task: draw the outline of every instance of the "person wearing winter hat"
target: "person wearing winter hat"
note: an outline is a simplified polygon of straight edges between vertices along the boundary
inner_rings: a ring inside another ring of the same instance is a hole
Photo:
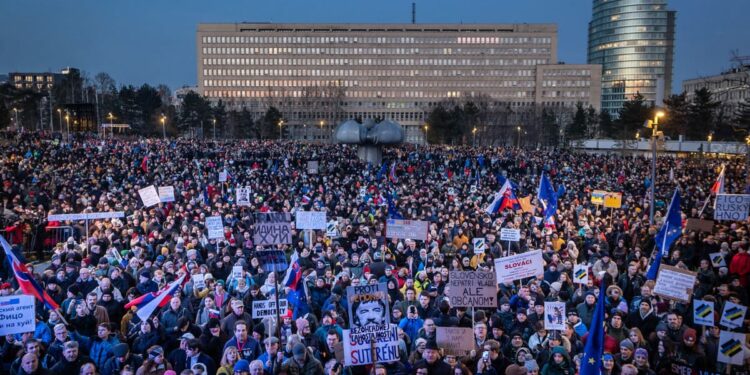
[[[646,298],[642,299],[637,309],[633,311],[628,315],[627,324],[630,327],[639,327],[645,337],[649,337],[652,332],[654,332],[656,327],[659,323],[659,319],[656,315],[651,303],[650,299]]]
[[[237,374],[249,374],[250,372],[250,366],[249,361],[245,360],[246,359],[241,359],[235,363],[234,369],[234,373]]]
[[[640,373],[647,374],[651,372],[649,368],[649,360],[648,351],[644,348],[639,348],[635,350],[635,351],[633,364],[637,367]]]
[[[620,353],[616,357],[617,364],[621,366],[632,363],[633,361],[633,353],[635,349],[634,345],[630,339],[626,338],[620,342]]]
[[[323,373],[323,367],[321,363],[309,353],[303,344],[298,342],[293,346],[292,351],[293,356],[282,363],[281,372],[303,374],[318,374]]]
[[[527,358],[527,359],[524,364],[526,368],[529,375],[536,375],[538,374],[540,369],[538,364],[537,361],[531,358]]]

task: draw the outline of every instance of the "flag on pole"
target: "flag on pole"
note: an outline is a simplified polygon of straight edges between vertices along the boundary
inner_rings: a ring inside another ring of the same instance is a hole
[[[717,194],[723,194],[724,192],[725,174],[725,165],[722,164],[721,170],[716,180],[712,186],[710,190],[712,194],[716,195]]]
[[[12,251],[10,244],[6,240],[4,236],[0,235],[0,243],[4,250],[20,288],[25,295],[32,295],[44,303],[47,308],[51,310],[55,310],[59,309],[59,305],[54,301],[35,279],[32,274],[28,269],[25,264],[21,263]]]
[[[655,242],[657,249],[654,259],[647,273],[647,280],[655,280],[660,266],[661,260],[664,256],[668,256],[671,244],[681,235],[682,227],[682,221],[680,209],[681,199],[678,190],[675,190],[667,213],[665,222],[655,237]]]
[[[600,375],[602,366],[602,357],[604,349],[604,339],[605,335],[604,328],[605,303],[606,289],[603,279],[600,286],[600,292],[591,321],[591,325],[585,345],[580,367],[579,375]]]
[[[164,288],[159,291],[145,294],[131,301],[125,305],[125,309],[129,309],[133,306],[137,307],[136,315],[143,321],[148,319],[154,312],[158,308],[166,306],[175,294],[182,286],[185,279],[185,273],[183,276],[169,284]]]
[[[507,208],[516,209],[520,209],[520,204],[513,191],[510,180],[506,179],[500,190],[496,195],[494,199],[491,204],[484,210],[489,214],[497,213]]]
[[[556,214],[557,208],[558,193],[554,189],[546,174],[542,173],[538,190],[537,198],[538,198],[542,205],[544,210],[544,222],[546,226],[554,226],[554,215]],[[565,190],[561,189],[561,194]]]
[[[669,177],[670,181],[674,182],[674,172],[673,168],[670,168]]]

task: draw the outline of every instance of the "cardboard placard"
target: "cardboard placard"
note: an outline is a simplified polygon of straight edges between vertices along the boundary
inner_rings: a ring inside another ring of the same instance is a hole
[[[722,253],[721,252],[717,252],[715,253],[711,253],[709,254],[709,258],[711,262],[713,267],[717,268],[719,267],[723,267],[727,266],[726,261]]]
[[[604,197],[604,207],[609,208],[620,208],[622,205],[622,193],[616,192],[606,192],[605,196]]]
[[[387,329],[390,323],[390,317],[387,288],[386,283],[380,283],[368,285],[352,286],[347,287],[347,293],[350,327],[352,334],[357,335],[366,332],[382,331]]]
[[[338,238],[339,236],[338,225],[338,221],[334,220],[332,220],[327,223],[326,228],[326,236],[329,238]]]
[[[47,218],[48,221],[64,221],[87,220],[94,220],[114,218],[121,218],[125,217],[124,212],[118,211],[113,212],[101,212],[87,213],[65,214],[57,214],[49,215]]]
[[[675,300],[685,303],[689,303],[692,295],[697,273],[684,270],[680,268],[671,266],[665,264],[661,264],[658,273],[653,293],[662,297]]]
[[[174,202],[175,200],[175,193],[174,186],[161,186],[158,188],[158,192],[160,199],[161,202]]]
[[[193,274],[192,277],[193,284],[193,288],[197,290],[203,289],[206,287],[205,282],[205,275],[201,274]]]
[[[452,271],[449,274],[449,282],[446,288],[446,296],[449,298],[451,307],[466,307],[497,308],[497,282],[495,273],[491,271]]]
[[[721,221],[721,220],[734,221],[745,221],[748,217],[748,212],[750,209],[750,194],[717,194],[714,206],[714,220]]]
[[[251,191],[252,191],[250,187],[237,187],[236,190],[236,204],[239,206],[250,206],[251,204]]]
[[[472,328],[454,327],[436,327],[436,342],[438,346],[443,349],[445,355],[464,356],[468,354],[472,350],[474,350],[476,345]]]
[[[604,199],[607,193],[606,191],[602,190],[593,190],[591,194],[591,203],[597,205],[604,205]]]
[[[519,242],[520,240],[520,229],[506,228],[502,228],[501,231],[500,236],[500,240],[503,241]]]
[[[208,232],[208,239],[219,239],[224,238],[224,228],[221,216],[211,216],[206,218],[205,224]]]
[[[0,335],[4,336],[9,335],[20,334],[28,332],[34,332],[35,328],[35,298],[30,295],[12,295],[8,296],[0,297]]]
[[[481,254],[485,253],[486,249],[486,242],[484,237],[478,237],[480,238],[475,238],[472,240],[473,250],[475,254]]]
[[[307,164],[307,173],[310,174],[318,174],[319,170],[319,165],[318,161],[308,161]]]
[[[243,267],[240,265],[234,265],[232,269],[232,276],[235,280],[236,279],[242,278],[243,271]]]
[[[743,365],[744,353],[744,344],[746,339],[744,334],[725,331],[721,330],[720,334],[718,348],[717,361],[728,364],[739,365]]]
[[[693,320],[695,324],[707,326],[712,327],[714,326],[714,303],[711,301],[699,300],[693,299]]]
[[[225,170],[221,172],[220,171],[218,181],[221,182],[226,182],[228,178],[228,172]]]
[[[365,365],[375,363],[385,363],[399,360],[399,348],[398,327],[394,324],[384,330],[372,332],[366,332],[355,334],[350,330],[343,330],[344,346],[344,365],[351,366]],[[375,356],[373,359],[373,352]]]
[[[494,260],[495,264],[495,270],[497,277],[497,282],[502,283],[511,282],[530,277],[535,277],[540,274],[544,274],[544,263],[541,249],[497,259]]]
[[[290,213],[255,213],[255,223],[253,227],[253,240],[256,245],[267,246],[281,244],[292,244],[291,217]]]
[[[425,241],[427,237],[429,222],[427,221],[410,220],[388,219],[386,227],[386,238],[411,239]]]
[[[327,226],[326,219],[326,213],[321,211],[297,211],[295,214],[295,228],[303,230],[325,230]]]
[[[138,193],[145,207],[150,207],[162,203],[157,190],[153,184],[144,188],[138,190]]]
[[[714,226],[714,220],[706,220],[690,218],[691,219],[687,219],[685,230],[689,231],[693,230],[695,231],[712,233]]]
[[[744,318],[747,311],[747,307],[742,305],[737,304],[727,301],[724,306],[724,309],[721,315],[720,325],[721,325],[730,329],[735,329],[740,328],[743,324]]]

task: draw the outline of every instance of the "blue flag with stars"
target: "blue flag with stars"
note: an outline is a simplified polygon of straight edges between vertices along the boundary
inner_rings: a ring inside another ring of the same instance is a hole
[[[672,243],[680,237],[682,229],[682,221],[680,207],[681,199],[677,188],[673,195],[667,214],[665,221],[661,228],[655,237],[655,244],[658,250],[650,267],[647,273],[647,280],[655,280],[659,269],[662,257],[669,255],[669,249]]]
[[[591,328],[589,331],[584,350],[584,355],[581,362],[579,375],[600,375],[602,366],[602,358],[604,347],[604,334],[605,336],[604,325],[605,301],[606,289],[604,280],[601,281],[599,296],[591,322]]]

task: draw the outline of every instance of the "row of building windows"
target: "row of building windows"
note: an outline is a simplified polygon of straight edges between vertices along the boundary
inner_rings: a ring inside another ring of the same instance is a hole
[[[316,37],[306,36],[202,36],[202,44],[293,44],[350,43],[395,44],[551,44],[551,37],[369,37],[335,36]]]
[[[591,76],[591,70],[587,69],[543,69],[543,77],[556,77],[563,76],[567,77],[574,76]]]
[[[241,62],[249,61],[249,65],[255,65],[265,66],[270,65],[275,66],[279,65],[300,66],[329,66],[334,65],[341,66],[352,65],[350,66],[395,65],[416,65],[423,66],[427,65],[450,66],[512,66],[516,65],[525,66],[531,66],[549,64],[549,58],[539,59],[451,59],[439,58],[405,59],[357,58],[342,59],[336,58],[251,58],[247,59],[239,58],[227,58],[225,59],[206,59],[209,63],[205,65],[213,65],[214,60],[219,65],[248,65]]]
[[[589,97],[589,91],[542,91],[542,97],[545,98],[585,98]]]
[[[397,70],[368,69],[364,70],[356,69],[203,69],[203,76],[245,76],[249,77],[264,76],[309,77],[319,77],[323,76],[336,77],[450,77],[535,77],[534,71],[525,69],[521,70],[509,69],[469,70]],[[548,76],[565,76],[590,75],[589,71],[583,74],[574,73],[568,74],[551,74]],[[545,71],[545,77],[548,72],[553,72],[554,70]],[[570,69],[563,72],[572,72]],[[234,65],[244,65],[242,64],[230,64]]]
[[[626,40],[618,41],[597,45],[593,50],[598,51],[608,49],[626,47],[643,46],[647,47],[652,46],[666,46],[666,40],[657,40],[651,39],[647,40],[643,39],[639,39],[637,40]],[[596,44],[590,41],[589,45],[594,45]]]
[[[542,87],[590,87],[590,80],[543,80],[542,83]]]
[[[613,5],[605,8],[594,8],[592,19],[607,18],[611,20],[611,17],[627,13],[632,14],[632,17],[639,18],[664,18],[668,16],[663,5],[656,5],[620,6],[616,3],[613,3]],[[640,2],[643,0],[636,0]]]
[[[36,75],[38,76],[29,75],[23,76],[19,75],[15,75],[14,77],[13,75],[13,81],[16,82],[22,82],[20,81],[29,82],[35,82],[33,81],[42,82],[53,82],[53,78],[52,76],[48,76]]]
[[[436,92],[413,91],[359,91],[353,90],[346,93],[348,98],[364,98],[368,99],[377,98],[393,98],[397,99],[414,98],[425,98],[442,99],[448,97],[461,97],[461,91],[434,91]],[[304,91],[296,90],[285,91],[271,90],[205,90],[205,95],[209,97],[224,98],[257,98],[280,97],[301,97]],[[534,98],[534,91],[520,91],[514,90],[505,92],[494,92],[491,96],[495,98]]]
[[[632,32],[632,33],[610,36],[603,37],[593,36],[590,37],[590,43],[595,44],[606,43],[613,42],[611,43],[619,42],[625,40],[632,41],[633,37],[638,38],[638,40],[644,40],[663,41],[667,39],[666,33],[660,32],[656,32],[652,33],[650,32],[638,33]]]
[[[591,22],[590,32],[596,32],[603,29],[617,27],[645,26],[652,25],[667,25],[667,21],[666,12],[664,17],[655,17],[652,15],[644,18],[642,14],[620,14],[612,16],[609,18],[601,18]]]
[[[522,87],[531,88],[535,87],[535,80],[523,81],[514,80],[512,81],[465,81],[457,82],[435,81],[370,81],[366,80],[360,81],[352,81],[344,80],[334,83],[325,81],[313,80],[214,80],[208,79],[203,81],[203,87],[256,87],[260,88],[275,87],[288,87],[292,88],[315,87],[338,86],[353,88],[445,88],[449,87],[484,88],[515,88]],[[590,87],[590,81],[544,81],[543,87]]]
[[[227,55],[231,54],[258,55],[317,55],[321,54],[338,55],[412,55],[416,54],[433,55],[514,55],[549,55],[552,48],[522,48],[518,47],[498,48],[401,48],[367,47],[361,48],[291,47],[204,47],[200,50],[205,54],[222,54]]]

